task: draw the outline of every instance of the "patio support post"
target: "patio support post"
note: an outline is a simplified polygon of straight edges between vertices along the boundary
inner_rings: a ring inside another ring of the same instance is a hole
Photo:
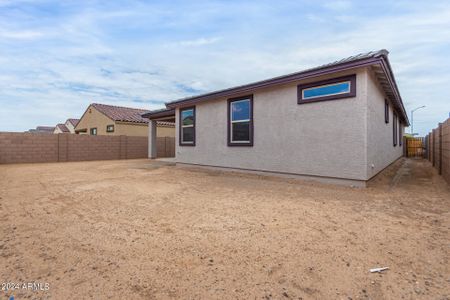
[[[148,145],[148,158],[153,159],[155,159],[157,156],[157,126],[156,121],[152,120],[149,120],[148,127],[149,125]]]

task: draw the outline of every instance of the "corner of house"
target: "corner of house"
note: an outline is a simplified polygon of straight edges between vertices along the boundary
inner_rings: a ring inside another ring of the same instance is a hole
[[[363,82],[362,86],[364,87],[362,91],[363,95],[362,94],[361,99],[363,99],[364,103],[363,102],[365,116],[364,117],[364,123],[363,123],[365,133],[364,138],[364,176],[365,180],[369,179],[368,153],[369,149],[369,113],[368,84],[370,74],[368,68],[364,68],[364,72],[363,72],[361,77],[362,77]]]

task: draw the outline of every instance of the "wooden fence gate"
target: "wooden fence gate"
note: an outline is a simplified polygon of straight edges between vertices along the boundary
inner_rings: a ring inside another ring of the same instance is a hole
[[[406,149],[406,157],[418,157],[423,158],[425,155],[425,141],[423,137],[419,137],[411,138],[409,137],[405,139]]]

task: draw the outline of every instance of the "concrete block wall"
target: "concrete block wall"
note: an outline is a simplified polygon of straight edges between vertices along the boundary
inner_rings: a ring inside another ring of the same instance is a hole
[[[428,140],[428,158],[434,167],[438,170],[439,174],[443,176],[446,181],[450,184],[450,118],[445,121],[439,124],[439,126],[431,131],[427,136]]]
[[[442,176],[444,177],[446,181],[450,184],[450,119],[447,119],[446,121],[442,123],[441,128],[441,141],[442,145],[441,146],[442,150],[441,161],[442,166],[441,171]]]
[[[58,135],[47,135],[27,133],[0,133],[0,163],[13,163],[20,162],[24,163],[39,162],[45,162],[58,161]]]
[[[142,137],[133,136],[129,136],[125,138],[127,138],[126,149],[126,157],[131,159],[132,158],[147,158],[148,154],[148,138],[142,139]]]
[[[147,158],[148,152],[148,137],[114,136],[97,136],[66,134],[48,135],[41,135],[29,133],[16,133],[0,132],[0,164],[13,163],[33,163],[77,161],[102,160],[142,158]]]

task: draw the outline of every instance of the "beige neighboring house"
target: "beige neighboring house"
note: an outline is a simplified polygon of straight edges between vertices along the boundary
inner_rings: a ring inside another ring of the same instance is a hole
[[[67,127],[70,132],[71,133],[75,133],[75,128],[80,120],[81,119],[77,119],[71,118],[67,120],[66,121],[65,126]]]
[[[63,123],[56,125],[54,132],[53,130],[54,135],[55,134],[62,133],[75,133],[75,128],[80,120],[81,119],[67,119],[66,123],[62,124]]]
[[[29,133],[44,134],[52,134],[54,132],[55,128],[54,126],[38,126],[34,129],[29,129],[28,131]]]
[[[55,134],[66,133],[70,133],[69,129],[67,128],[65,124],[59,123],[61,124],[57,124],[53,132]]]
[[[69,133],[74,134],[75,132],[75,128],[79,121],[79,119],[75,119],[71,118],[72,119],[67,119],[65,123],[63,124],[57,124],[53,132],[54,134],[65,133]]]
[[[75,130],[75,134],[103,135],[116,135],[139,136],[148,136],[148,119],[142,117],[141,115],[149,112],[148,110],[125,107],[94,103],[88,107],[76,126]],[[157,122],[157,137],[175,137],[175,124],[172,122]]]

